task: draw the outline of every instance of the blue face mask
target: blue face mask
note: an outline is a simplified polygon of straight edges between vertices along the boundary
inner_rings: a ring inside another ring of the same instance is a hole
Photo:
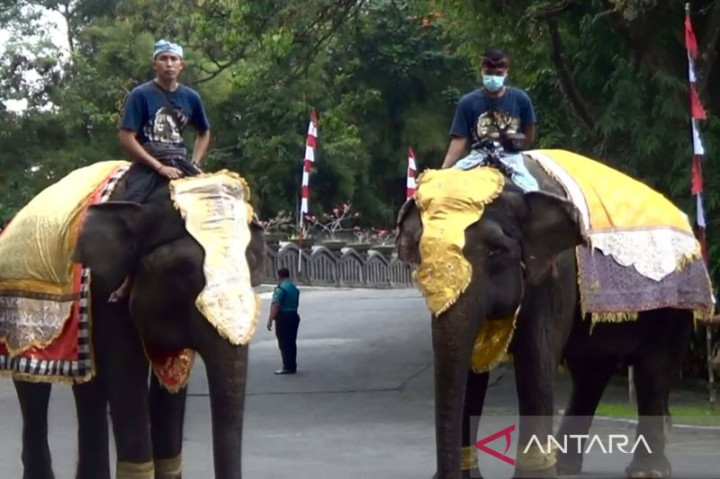
[[[493,93],[498,91],[502,88],[504,84],[505,76],[493,75],[483,75],[483,84],[485,88],[489,91]]]

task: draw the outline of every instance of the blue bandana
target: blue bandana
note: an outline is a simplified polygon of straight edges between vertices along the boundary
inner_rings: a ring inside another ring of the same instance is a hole
[[[183,58],[183,48],[179,45],[168,41],[164,39],[157,41],[154,46],[153,59],[159,54],[164,52],[168,52],[173,53],[177,55],[181,58]]]

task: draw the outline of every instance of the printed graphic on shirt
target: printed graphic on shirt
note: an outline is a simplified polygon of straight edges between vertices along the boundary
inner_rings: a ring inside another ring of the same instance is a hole
[[[189,119],[181,110],[175,109],[175,118],[167,107],[163,107],[158,109],[154,117],[145,126],[143,132],[146,138],[150,141],[165,144],[179,144],[183,142],[182,133],[188,123]],[[176,121],[176,117],[180,120],[180,125]]]
[[[517,133],[520,125],[520,118],[511,116],[508,112],[499,110],[493,110],[482,113],[477,119],[474,131],[476,136],[475,140],[479,140],[487,138],[495,139],[499,138],[500,131],[511,134]]]

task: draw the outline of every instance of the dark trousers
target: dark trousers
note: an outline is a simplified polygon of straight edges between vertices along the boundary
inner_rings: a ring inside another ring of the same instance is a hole
[[[281,353],[283,365],[283,369],[287,371],[296,371],[297,367],[296,359],[297,355],[297,347],[296,342],[300,319],[298,312],[280,312],[276,321],[276,326],[275,330],[279,348]]]
[[[167,178],[163,176],[143,163],[136,161],[131,166],[126,174],[126,190],[116,196],[115,200],[134,202],[142,204],[146,202],[147,198],[158,185],[170,182]],[[168,160],[158,160],[165,165],[174,167],[180,169],[184,176],[194,176],[201,173],[200,169],[185,159],[172,159]]]

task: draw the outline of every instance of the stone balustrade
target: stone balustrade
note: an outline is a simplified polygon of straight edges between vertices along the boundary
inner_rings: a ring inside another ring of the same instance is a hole
[[[335,287],[383,288],[414,288],[412,280],[412,267],[403,263],[398,259],[393,246],[350,245],[346,246],[342,243],[328,243],[298,245],[292,242],[267,242],[263,279],[263,283],[275,283],[277,268],[286,267],[290,271],[291,277],[296,283],[305,285]]]

